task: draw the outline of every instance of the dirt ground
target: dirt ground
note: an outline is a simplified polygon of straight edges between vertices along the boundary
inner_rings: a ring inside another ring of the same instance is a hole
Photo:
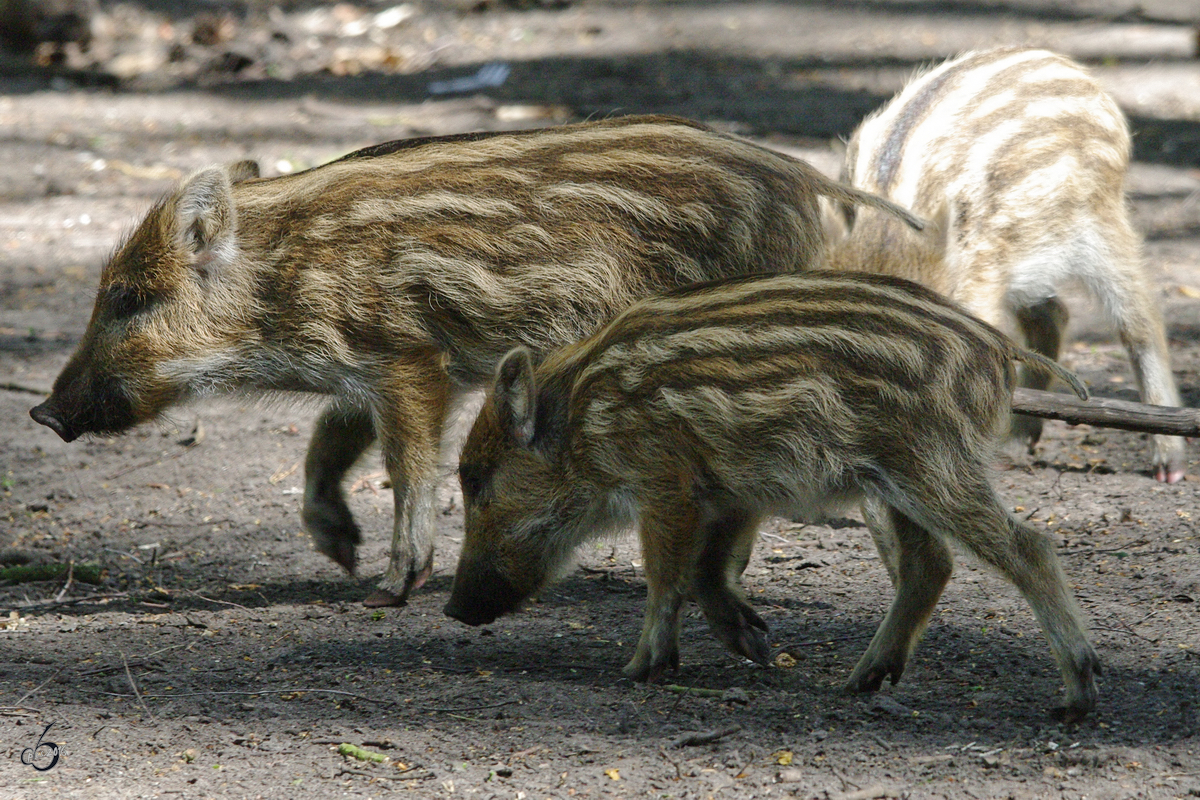
[[[58,580],[0,584],[0,798],[477,797],[1127,798],[1200,796],[1200,464],[1193,444],[1186,481],[1167,487],[1151,480],[1146,436],[1050,423],[1040,451],[996,476],[1006,502],[1054,538],[1104,659],[1099,712],[1072,728],[1049,719],[1061,681],[1030,611],[1013,588],[963,560],[902,682],[871,697],[838,692],[891,599],[886,576],[857,515],[810,525],[777,520],[766,529],[745,580],[756,609],[770,624],[776,665],[761,669],[728,656],[695,613],[685,620],[682,667],[669,685],[634,685],[619,674],[639,631],[645,592],[639,553],[629,537],[582,552],[581,567],[518,615],[473,630],[442,617],[463,526],[453,481],[445,483],[435,576],[405,609],[369,610],[360,604],[386,563],[392,504],[374,459],[354,474],[352,504],[365,532],[362,578],[350,579],[314,551],[299,521],[301,463],[316,404],[227,402],[178,409],[172,420],[113,439],[64,443],[28,418],[86,327],[100,266],[121,235],[177,177],[208,163],[256,157],[268,175],[315,165],[364,145],[407,136],[540,125],[614,113],[660,111],[698,118],[837,169],[837,143],[921,62],[998,43],[1048,45],[1086,60],[1131,116],[1138,136],[1130,193],[1168,325],[1175,371],[1188,406],[1200,401],[1200,80],[1193,3],[1080,0],[806,2],[538,3],[378,6],[283,4],[148,0],[136,5],[98,4],[91,43],[0,57],[0,563],[101,565],[100,583]],[[1101,396],[1137,398],[1121,346],[1085,302],[1073,301],[1072,343],[1064,359]],[[495,62],[511,67],[500,85],[459,91],[451,83]],[[338,753],[344,743],[381,755],[380,763]]]

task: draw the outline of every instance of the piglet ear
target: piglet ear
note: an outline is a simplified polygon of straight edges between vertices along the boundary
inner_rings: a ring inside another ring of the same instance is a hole
[[[498,368],[493,392],[495,405],[501,427],[519,446],[527,448],[531,445],[535,436],[536,406],[537,390],[534,377],[532,358],[528,348],[518,347],[509,352],[502,360]]]
[[[259,164],[253,160],[243,160],[227,165],[226,170],[231,183],[238,183],[246,180],[259,178],[261,174]]]
[[[177,206],[177,236],[180,246],[193,257],[193,264],[203,275],[232,261],[236,251],[236,214],[229,171],[222,167],[213,167],[199,172],[188,179],[180,190]]]

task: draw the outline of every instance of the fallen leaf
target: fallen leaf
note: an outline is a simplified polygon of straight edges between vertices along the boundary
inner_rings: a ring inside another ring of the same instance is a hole
[[[276,472],[269,477],[269,483],[273,485],[278,483],[293,474],[298,470],[300,463],[297,461],[287,468],[284,468]]]
[[[619,770],[615,768],[611,768],[604,771],[604,774],[614,781],[620,780]]]
[[[774,666],[781,668],[791,668],[796,666],[797,660],[787,652],[780,652],[774,660]]]
[[[790,766],[793,762],[793,751],[785,751],[776,752],[775,757],[777,763],[782,766]]]

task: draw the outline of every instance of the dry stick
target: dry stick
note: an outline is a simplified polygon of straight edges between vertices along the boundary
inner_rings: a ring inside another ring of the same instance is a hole
[[[74,572],[74,562],[72,558],[68,563],[68,571],[66,581],[61,589],[55,597],[55,602],[61,602],[73,584]]]
[[[152,720],[156,719],[147,707],[139,690],[132,676],[125,654],[122,652],[121,654],[125,672],[129,682],[139,703],[145,712]]]
[[[165,454],[157,458],[144,461],[118,471],[109,476],[107,480],[114,480],[146,467],[155,466],[165,461],[176,459],[181,457],[191,450],[195,445],[190,445],[177,452],[170,454]]]
[[[11,382],[0,383],[0,390],[7,391],[33,394],[42,396],[46,396],[51,393],[46,390],[34,387],[27,386]]]
[[[1150,539],[1142,538],[1133,542],[1115,547],[1109,548],[1087,548],[1060,553],[1060,556],[1089,555],[1123,552],[1133,548],[1145,545],[1150,544]]]
[[[46,685],[55,679],[63,671],[62,667],[53,674],[53,675],[18,699],[13,705],[13,707],[20,707],[22,702],[39,691]]]
[[[835,800],[873,800],[876,798],[891,796],[892,791],[882,785],[876,785],[866,789],[862,789],[834,796]]]
[[[202,595],[195,591],[190,589],[185,589],[186,592],[202,600],[216,604],[226,605],[249,611],[253,610],[253,609],[233,602],[213,599]]]
[[[1086,401],[1068,395],[1016,387],[1013,393],[1012,406],[1014,412],[1045,418],[1065,421],[1070,424],[1082,424],[1156,434],[1180,436],[1200,436],[1200,410],[1152,405],[1106,398],[1092,398]]]
[[[42,611],[54,608],[110,599],[128,598],[129,594],[125,592],[114,593],[115,594],[92,595],[60,601],[51,601],[40,603],[35,603],[14,607],[8,607],[0,606],[0,611],[8,609],[26,612],[37,611]]]
[[[703,732],[691,732],[682,734],[671,740],[670,745],[675,748],[713,743],[741,731],[743,727],[735,724],[724,728]]]
[[[396,701],[381,700],[340,690],[300,688],[289,688],[285,687],[280,689],[244,691],[231,690],[227,691],[203,691],[145,695],[150,699],[173,699],[197,696],[256,696],[274,694],[295,694],[318,693],[346,696],[382,705],[400,706]],[[98,691],[96,693],[110,696],[127,697],[130,695],[112,692]]]
[[[145,695],[148,699],[172,699],[196,696],[221,696],[225,695],[252,696],[275,694],[330,694],[348,697],[381,705],[387,705],[433,713],[447,713],[455,711],[467,711],[494,708],[514,704],[521,701],[512,700],[494,704],[449,709],[403,704],[396,701],[384,700],[341,690],[296,687],[290,688],[284,687],[270,690],[240,691],[203,691]],[[100,691],[96,693],[112,696],[129,696],[116,693]],[[137,696],[140,701],[143,697],[139,692]]]

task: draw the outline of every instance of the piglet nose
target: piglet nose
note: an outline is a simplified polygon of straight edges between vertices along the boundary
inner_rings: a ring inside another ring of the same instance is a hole
[[[457,598],[452,597],[445,607],[444,612],[447,616],[471,626],[476,626],[492,623],[498,615],[478,605],[460,602]]]
[[[56,433],[66,442],[72,442],[78,435],[68,429],[66,425],[59,417],[51,406],[48,400],[31,409],[29,413],[33,420],[52,429]]]

